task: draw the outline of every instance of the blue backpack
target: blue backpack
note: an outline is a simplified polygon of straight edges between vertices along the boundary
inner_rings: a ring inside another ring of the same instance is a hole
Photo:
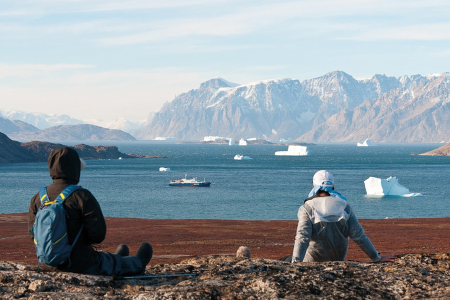
[[[47,190],[45,186],[40,190],[39,194],[41,205],[36,214],[35,223],[30,231],[34,233],[34,242],[39,263],[41,263],[55,267],[69,260],[72,249],[79,237],[82,231],[83,227],[80,230],[72,245],[69,245],[67,230],[66,219],[67,214],[63,206],[62,202],[74,191],[82,187],[75,185],[68,185],[53,202],[47,197]]]

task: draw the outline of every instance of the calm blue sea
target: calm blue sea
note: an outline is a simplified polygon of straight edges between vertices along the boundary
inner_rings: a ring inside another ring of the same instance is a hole
[[[379,219],[384,218],[426,218],[450,216],[449,180],[450,176],[450,157],[429,157],[414,155],[437,148],[441,144],[381,144],[376,147],[358,147],[354,144],[320,144],[313,147],[314,155],[299,157],[275,156],[274,151],[287,150],[287,146],[263,145],[235,146],[221,145],[175,144],[151,142],[132,142],[128,143],[108,143],[118,145],[120,152],[167,156],[171,158],[154,159],[89,160],[86,169],[82,171],[80,185],[90,190],[98,200],[106,216],[159,219],[228,219],[251,220],[295,220],[298,208],[309,193],[313,174],[319,169],[327,169],[335,175],[335,189],[346,197],[359,218]],[[28,211],[29,200],[40,188],[51,183],[46,163],[0,165],[0,213],[15,213]],[[400,183],[415,193],[422,193],[423,197],[408,198],[394,197],[368,198],[365,194],[364,180],[371,176],[382,178],[396,176]],[[186,175],[212,181],[211,188],[190,188],[168,187],[170,179],[181,179]],[[251,156],[253,160],[236,162],[233,158],[237,154]],[[159,167],[169,167],[173,172],[159,172]],[[96,142],[91,145],[109,145],[104,142]]]

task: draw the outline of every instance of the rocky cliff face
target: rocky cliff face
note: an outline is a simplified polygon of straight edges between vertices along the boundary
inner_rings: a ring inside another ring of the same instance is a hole
[[[367,138],[375,142],[435,142],[448,141],[450,137],[450,123],[446,121],[450,119],[450,73],[446,73],[434,78],[414,77],[410,78],[404,77],[400,78],[400,86],[387,92],[376,98],[368,100],[353,109],[345,109],[332,116],[325,122],[317,126],[307,133],[301,136],[297,141],[315,141],[356,142],[363,141]]]
[[[424,153],[423,153],[419,155],[430,156],[450,156],[450,143],[445,145],[444,145],[434,150]]]
[[[24,143],[17,142],[12,140],[4,134],[0,132],[0,164],[13,163],[22,163],[47,161],[49,155],[54,148],[66,146],[62,144],[35,141]],[[116,159],[120,157],[125,158],[154,158],[158,157],[162,158],[162,156],[146,156],[134,154],[129,154],[121,153],[116,146],[90,146],[83,144],[73,146],[81,158],[86,159]]]
[[[335,71],[321,77],[301,82],[291,79],[281,79],[261,81],[244,85],[235,86],[221,79],[214,79],[204,83],[199,88],[178,96],[149,118],[144,128],[133,133],[140,139],[152,139],[158,136],[173,136],[179,139],[200,139],[209,135],[237,138],[257,138],[274,140],[296,138],[303,134],[307,133],[302,140],[319,141],[329,138],[332,134],[325,134],[321,138],[321,132],[327,131],[322,127],[308,134],[312,128],[317,128],[331,117],[329,126],[340,125],[347,132],[354,132],[348,128],[351,124],[341,122],[349,118],[348,114],[367,100],[394,97],[394,102],[405,93],[415,91],[414,98],[416,102],[421,87],[430,83],[434,78],[417,75],[409,77],[405,76],[399,78],[376,75],[370,79],[358,80],[341,71]],[[378,114],[375,107],[366,107],[370,114]],[[405,125],[416,126],[422,116]],[[430,100],[431,94],[423,95],[423,100]],[[449,87],[442,87],[442,93]],[[357,124],[354,125],[359,129],[364,129]],[[347,139],[348,135],[339,139]],[[415,105],[420,106],[419,101]]]
[[[12,163],[31,162],[39,161],[38,160],[37,156],[22,147],[20,142],[14,141],[10,139],[4,134],[0,132],[0,164]]]
[[[30,299],[149,299],[445,299],[450,297],[449,254],[414,255],[410,254],[399,258],[393,263],[376,264],[353,262],[299,263],[293,264],[274,260],[237,258],[226,256],[209,256],[186,260],[178,264],[151,265],[147,267],[146,274],[160,275],[165,274],[192,274],[192,276],[158,277],[144,279],[114,280],[110,277],[81,275],[81,274],[53,272],[49,270],[38,271],[36,267],[20,263],[0,262],[0,298],[5,299],[25,298]]]

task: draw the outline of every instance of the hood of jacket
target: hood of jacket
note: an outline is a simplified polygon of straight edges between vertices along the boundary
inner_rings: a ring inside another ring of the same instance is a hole
[[[320,222],[337,222],[341,220],[347,221],[348,215],[345,209],[347,206],[347,202],[344,200],[336,197],[330,196],[323,197],[316,197],[304,203],[312,208],[312,212],[311,219],[314,224]]]
[[[80,177],[81,165],[79,156],[77,152],[73,148],[65,147],[61,147],[53,150],[50,154],[48,160],[48,166],[50,175],[53,180],[62,180],[68,183],[74,184],[78,184]]]

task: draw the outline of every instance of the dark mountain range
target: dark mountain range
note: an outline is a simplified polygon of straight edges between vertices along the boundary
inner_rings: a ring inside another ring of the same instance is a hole
[[[30,153],[26,148],[21,147],[21,143],[10,139],[4,134],[0,132],[0,164],[10,163],[33,162],[38,161],[38,159],[34,153]]]

